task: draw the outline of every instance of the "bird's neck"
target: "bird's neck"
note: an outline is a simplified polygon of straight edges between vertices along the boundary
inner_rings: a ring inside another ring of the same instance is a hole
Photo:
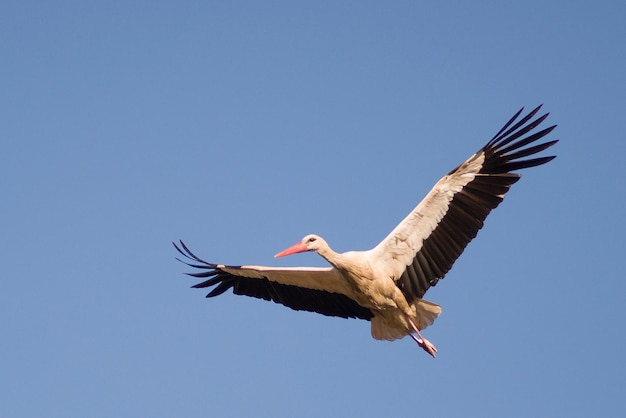
[[[342,254],[336,252],[332,250],[328,245],[319,249],[317,253],[332,265],[337,268],[341,268],[343,264],[343,259]]]

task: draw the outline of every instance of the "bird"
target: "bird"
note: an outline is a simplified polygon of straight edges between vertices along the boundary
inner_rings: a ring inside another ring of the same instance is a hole
[[[513,115],[491,140],[465,161],[440,179],[418,205],[374,248],[364,251],[335,252],[322,237],[314,234],[307,235],[299,242],[276,254],[276,258],[309,251],[316,253],[330,263],[329,267],[280,267],[214,264],[199,258],[181,241],[172,244],[185,259],[176,258],[196,271],[186,274],[203,280],[192,288],[211,288],[206,298],[218,296],[231,289],[233,293],[275,302],[299,311],[309,311],[328,316],[361,319],[371,322],[371,334],[374,339],[391,341],[408,336],[434,358],[438,349],[422,335],[422,331],[433,323],[442,311],[440,306],[423,298],[426,292],[444,278],[471,240],[476,237],[490,211],[499,205],[508,191],[521,177],[516,171],[541,165],[553,160],[555,156],[534,156],[559,142],[555,140],[535,144],[555,129],[556,125],[537,130],[550,113],[537,116],[542,104],[522,117],[523,107]]]

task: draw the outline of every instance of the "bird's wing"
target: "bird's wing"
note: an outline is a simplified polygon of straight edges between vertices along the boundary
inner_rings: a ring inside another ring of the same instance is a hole
[[[195,288],[205,288],[214,286],[207,297],[217,296],[232,288],[234,294],[254,297],[278,303],[296,310],[302,310],[319,313],[328,316],[334,316],[346,318],[357,318],[369,320],[373,317],[373,313],[368,309],[361,306],[351,298],[351,291],[337,270],[333,268],[296,267],[228,266],[209,263],[197,257],[180,240],[180,247],[174,243],[175,248],[185,257],[193,262],[178,260],[202,271],[186,274],[206,280],[193,286]]]
[[[549,162],[554,156],[523,159],[556,144],[556,140],[529,146],[552,131],[556,125],[537,132],[531,133],[549,114],[543,115],[532,120],[541,105],[516,122],[524,108],[519,110],[485,146],[461,165],[439,180],[423,200],[381,243],[372,250],[373,254],[386,268],[409,301],[422,297],[427,290],[446,274],[471,240],[476,236],[489,212],[501,202],[512,184],[519,180],[520,175],[511,172]]]

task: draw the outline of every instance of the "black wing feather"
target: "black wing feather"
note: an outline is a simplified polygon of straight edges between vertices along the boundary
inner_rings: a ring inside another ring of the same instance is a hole
[[[408,265],[397,284],[409,301],[422,297],[430,287],[435,285],[449,270],[468,244],[477,234],[491,210],[498,206],[511,186],[519,180],[520,175],[510,172],[545,164],[556,157],[553,156],[525,159],[554,145],[559,140],[555,140],[524,148],[547,135],[554,129],[555,125],[524,137],[543,122],[548,117],[547,113],[532,120],[542,106],[538,106],[520,120],[515,122],[522,112],[522,107],[474,157],[484,155],[484,161],[478,174],[454,196],[445,215],[430,236],[423,241],[422,247],[415,256],[412,264]],[[463,166],[459,166],[448,174],[452,174]]]
[[[221,269],[226,267],[204,261],[191,252],[181,240],[180,247],[175,243],[172,244],[182,255],[193,261],[193,264],[177,258],[177,260],[193,268],[201,269],[203,271],[187,274],[193,277],[209,279],[193,286],[193,288],[206,288],[216,286],[207,294],[208,298],[220,295],[232,288],[234,294],[248,296],[275,302],[296,310],[301,310],[319,313],[323,315],[347,318],[355,318],[369,320],[373,317],[372,311],[361,306],[353,300],[342,294],[283,284],[271,281],[266,277],[261,279],[239,276]],[[240,266],[228,266],[229,269],[240,269]]]

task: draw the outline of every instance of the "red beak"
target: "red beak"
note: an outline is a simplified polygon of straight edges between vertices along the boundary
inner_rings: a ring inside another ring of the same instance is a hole
[[[278,253],[273,257],[277,258],[282,257],[294,254],[308,251],[308,250],[305,244],[301,242],[298,243]]]

